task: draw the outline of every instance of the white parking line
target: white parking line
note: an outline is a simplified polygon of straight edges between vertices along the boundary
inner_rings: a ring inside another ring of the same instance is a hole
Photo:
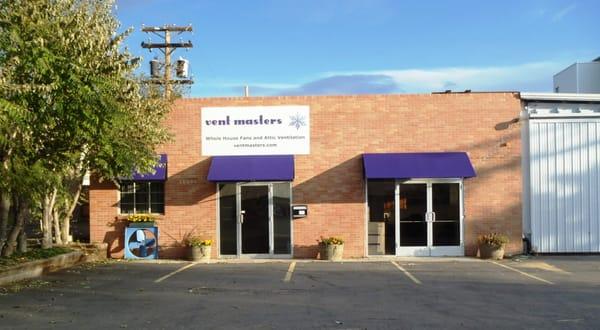
[[[295,268],[296,262],[294,261],[292,262],[291,262],[283,280],[283,282],[289,282],[291,279]]]
[[[554,283],[550,281],[544,279],[527,273],[512,267],[493,261],[491,261],[489,262],[499,266],[516,272],[527,277],[531,278],[536,280],[547,284],[554,285]]]
[[[166,275],[161,277],[154,281],[154,283],[159,283],[174,275],[187,269],[197,264],[197,262],[193,262],[178,269]]]
[[[401,271],[416,284],[421,286],[422,282],[405,269],[396,262],[395,261],[391,261],[392,264]]]

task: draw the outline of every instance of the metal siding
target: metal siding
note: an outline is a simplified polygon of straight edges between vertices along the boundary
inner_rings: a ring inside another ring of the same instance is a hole
[[[541,236],[538,230],[539,224],[541,218],[539,214],[539,202],[537,197],[539,196],[539,159],[539,125],[530,122],[530,126],[529,130],[530,134],[529,138],[530,142],[530,180],[531,182],[530,187],[531,197],[530,195],[531,227],[531,242],[534,250],[539,250],[539,241]]]
[[[581,163],[581,170],[578,177],[582,191],[580,222],[580,243],[579,247],[580,251],[590,251],[591,248],[589,235],[590,231],[589,231],[591,219],[590,203],[589,203],[591,192],[590,182],[589,178],[592,174],[593,170],[590,166],[589,157],[589,142],[590,138],[588,128],[588,123],[582,123],[580,126],[580,133],[581,143],[580,147]]]
[[[592,229],[590,233],[591,238],[592,250],[594,252],[600,252],[600,193],[597,188],[594,190],[595,194],[593,200],[595,203],[593,219],[596,219],[596,221],[592,221]],[[595,131],[593,143],[591,148],[594,150],[595,157],[594,162],[594,166],[597,170],[594,173],[594,177],[592,182],[596,187],[600,187],[600,143],[600,128],[598,125],[594,125],[594,131]]]
[[[539,119],[529,121],[530,183],[530,205],[532,245],[537,252],[600,252],[600,205],[599,201],[600,173],[600,122],[596,119],[583,120],[579,119],[561,120],[549,120]]]
[[[558,233],[566,233],[566,222],[561,220],[565,218],[567,213],[566,211],[567,203],[566,205],[567,187],[563,184],[558,184],[558,182],[565,182],[567,167],[565,163],[564,151],[565,147],[565,141],[564,134],[565,128],[563,123],[556,123],[556,152],[557,162],[556,160],[557,168],[556,178],[557,184],[556,201],[557,207],[556,224]],[[559,234],[557,237],[557,250],[562,251],[566,251],[566,242]]]
[[[541,221],[540,226],[540,236],[542,239],[540,243],[540,248],[544,250],[549,250],[549,232],[550,228],[548,216],[549,214],[549,209],[547,201],[548,193],[547,194],[548,184],[548,162],[544,161],[548,157],[547,138],[542,138],[547,136],[547,125],[540,125],[540,129],[539,131],[540,135],[539,144],[540,142],[538,161],[540,167],[539,171],[540,175],[539,196]]]
[[[547,219],[548,221],[547,228],[553,228],[558,228],[557,203],[556,204],[557,186],[557,160],[550,162],[549,161],[547,170],[548,174],[545,182],[548,182],[548,188],[546,192],[547,210]],[[546,136],[548,136],[547,142],[546,157],[551,157],[551,155],[556,155],[556,123],[546,125]],[[560,241],[557,236],[556,239],[547,239],[547,249],[557,249]],[[551,234],[551,231],[547,229],[546,232]]]
[[[581,170],[580,146],[579,125],[574,123],[571,127],[572,140],[570,145],[571,151],[571,159],[573,163],[570,180],[567,184],[569,184],[573,190],[569,198],[570,198],[572,206],[572,214],[573,214],[571,222],[572,226],[572,230],[571,232],[573,240],[573,244],[570,252],[577,252],[579,249],[581,237],[580,229],[581,225],[581,197],[583,199],[581,187],[578,183],[579,174]],[[575,196],[580,196],[580,198],[576,198]]]
[[[588,232],[590,251],[593,252],[598,252],[597,235],[592,234],[597,231],[598,221],[593,221],[593,219],[598,219],[598,208],[596,204],[598,203],[598,189],[594,189],[595,185],[597,187],[597,183],[598,171],[592,169],[598,168],[598,163],[596,147],[597,143],[597,128],[595,124],[588,123],[590,140],[588,145],[589,155],[589,165],[592,170],[589,178],[590,196],[589,194],[590,214],[589,216],[591,220],[590,223],[589,234]]]

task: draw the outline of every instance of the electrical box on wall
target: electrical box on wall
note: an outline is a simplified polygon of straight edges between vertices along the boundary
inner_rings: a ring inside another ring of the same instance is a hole
[[[293,205],[292,208],[292,215],[294,219],[299,218],[303,218],[307,216],[308,212],[308,210],[307,205]]]

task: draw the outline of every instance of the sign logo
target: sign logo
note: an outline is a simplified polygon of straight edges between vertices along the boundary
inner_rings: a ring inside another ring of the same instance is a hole
[[[295,114],[297,115],[291,116],[290,117],[290,121],[291,119],[289,126],[294,126],[298,131],[302,126],[306,126],[306,123],[304,122],[305,118],[298,113]]]

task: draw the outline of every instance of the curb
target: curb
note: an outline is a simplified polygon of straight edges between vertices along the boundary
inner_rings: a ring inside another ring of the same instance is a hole
[[[93,254],[86,254],[85,251],[73,251],[46,259],[36,260],[18,265],[5,271],[0,272],[0,286],[14,282],[38,277],[44,274],[64,269],[85,262],[97,260],[100,258]]]
[[[415,262],[426,263],[467,263],[486,262],[483,260],[472,257],[382,257],[380,258],[366,258],[344,259],[337,261],[314,259],[296,259],[290,258],[282,259],[270,258],[262,259],[247,259],[243,258],[239,259],[234,258],[230,259],[226,258],[222,259],[211,259],[205,262],[195,262],[199,264],[255,264],[278,263],[288,263],[292,262],[301,263],[374,263],[389,262],[393,261],[401,263],[411,263]],[[190,260],[170,259],[137,260],[135,259],[126,260],[122,259],[113,259],[118,262],[151,264],[177,264],[194,263]]]

